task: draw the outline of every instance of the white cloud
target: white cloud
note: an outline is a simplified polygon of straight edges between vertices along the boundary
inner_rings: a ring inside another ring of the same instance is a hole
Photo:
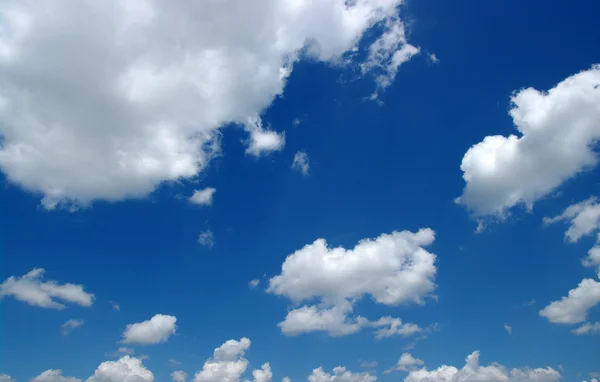
[[[171,373],[172,380],[175,382],[185,382],[185,381],[187,378],[187,373],[183,371],[179,370]]]
[[[61,333],[65,336],[69,335],[73,330],[80,327],[84,325],[84,320],[82,319],[69,319],[69,320],[62,324],[61,327]]]
[[[141,360],[130,356],[125,356],[116,361],[107,361],[100,364],[92,377],[88,378],[86,382],[139,382],[154,382],[154,374],[145,368]]]
[[[198,237],[198,243],[206,247],[211,248],[215,245],[215,240],[213,232],[210,230],[206,230],[202,232],[201,232]]]
[[[297,151],[294,156],[293,161],[291,168],[301,172],[304,175],[308,175],[310,163],[309,162],[308,156],[305,152],[301,151]]]
[[[385,371],[385,373],[389,373],[396,370],[399,371],[409,371],[414,369],[418,366],[424,365],[424,362],[420,359],[415,358],[409,353],[404,352],[401,356],[397,363],[394,367],[390,369]]]
[[[434,370],[430,371],[426,368],[411,371],[404,381],[407,382],[440,382],[444,381],[461,382],[482,381],[491,382],[512,381],[517,382],[536,381],[538,382],[543,381],[547,382],[558,381],[561,376],[559,372],[551,368],[522,369],[514,368],[510,370],[501,365],[494,363],[488,366],[479,366],[479,352],[475,351],[466,358],[466,365],[460,370],[453,366],[444,365]]]
[[[433,53],[432,53],[428,55],[428,57],[431,63],[436,64],[438,64],[440,61],[438,57]]]
[[[373,98],[377,98],[377,92],[386,88],[391,85],[397,73],[399,66],[408,61],[415,55],[419,53],[420,49],[407,43],[404,25],[400,19],[396,18],[388,18],[385,23],[385,31],[370,45],[368,58],[361,66],[363,73],[375,70],[378,74],[376,79],[378,90],[373,94]]]
[[[571,242],[577,242],[583,236],[589,235],[600,230],[600,204],[594,196],[582,202],[574,204],[566,208],[561,215],[553,217],[544,217],[544,224],[552,224],[561,221],[569,221],[570,225],[565,234],[565,238]],[[588,256],[583,261],[584,265],[590,267],[596,266],[600,267],[600,233],[598,233],[596,244],[588,252]]]
[[[195,190],[193,194],[189,199],[191,203],[199,205],[212,205],[214,193],[215,193],[217,189],[208,187],[200,190]]]
[[[273,152],[282,150],[285,144],[285,134],[265,129],[262,125],[262,121],[260,117],[256,116],[248,119],[245,125],[246,131],[250,134],[246,153],[255,156],[259,156]]]
[[[600,282],[593,279],[583,279],[579,284],[577,288],[570,290],[567,297],[563,297],[560,301],[554,301],[540,311],[540,315],[548,319],[551,323],[571,324],[575,324],[583,322],[587,319],[588,310],[600,303]]]
[[[401,319],[387,316],[389,317],[383,317],[374,322],[370,322],[369,326],[381,328],[376,331],[375,337],[379,339],[384,338],[391,337],[396,335],[400,335],[404,337],[407,337],[412,335],[423,331],[424,330],[414,323],[403,323]]]
[[[168,363],[171,367],[176,367],[181,365],[182,363],[179,361],[174,359],[170,359],[169,358]]]
[[[597,322],[593,323],[586,323],[575,329],[572,332],[577,335],[599,334],[600,334],[600,322]]]
[[[251,342],[248,338],[243,338],[239,341],[233,340],[229,340],[219,347],[214,350],[213,357],[205,362],[202,369],[195,374],[194,378],[194,382],[239,382],[240,378],[245,371],[248,365],[248,361],[243,357],[250,346]]]
[[[93,304],[94,296],[95,295],[85,292],[83,286],[68,283],[66,284],[59,284],[55,281],[42,281],[45,270],[41,268],[33,269],[33,270],[21,277],[11,276],[0,285],[0,299],[6,296],[10,296],[34,306],[57,309],[64,309],[65,305],[55,299],[88,307]]]
[[[347,371],[345,367],[338,366],[333,369],[333,374],[328,373],[324,371],[322,367],[313,370],[311,375],[308,378],[309,382],[372,382],[376,381],[376,377],[366,372],[360,373],[354,373]]]
[[[0,382],[16,382],[15,380],[8,375],[3,373],[0,373]]]
[[[177,319],[175,316],[156,314],[151,319],[139,323],[129,324],[124,331],[122,343],[133,344],[140,344],[144,345],[155,344],[166,342],[171,335],[175,334],[176,330],[176,323]]]
[[[71,377],[67,377],[63,376],[61,370],[46,370],[39,375],[30,380],[30,382],[81,382],[81,380],[77,378]]]
[[[252,372],[254,382],[271,382],[272,378],[272,373],[271,368],[269,363],[266,363],[261,366],[261,369],[257,369]]]
[[[331,335],[345,335],[354,333],[364,327],[379,326],[363,317],[349,317],[353,310],[353,304],[366,295],[371,295],[377,303],[393,306],[408,303],[424,304],[424,299],[432,294],[435,288],[434,280],[436,273],[435,261],[436,256],[426,251],[423,247],[431,244],[434,240],[434,232],[430,229],[423,229],[415,233],[407,231],[384,234],[375,239],[363,239],[353,249],[337,248],[328,248],[325,239],[319,239],[288,256],[282,265],[281,274],[273,277],[269,280],[268,292],[287,297],[295,303],[318,300],[316,305],[305,305],[288,312],[286,319],[278,325],[285,334],[293,335],[313,331],[324,331]],[[407,326],[397,326],[393,331],[400,333],[412,330]],[[400,324],[396,321],[388,321],[385,325]]]
[[[410,46],[396,43],[401,27],[397,12],[402,0],[331,0],[322,2],[265,0],[242,2],[232,0],[207,3],[135,1],[52,2],[42,9],[35,0],[8,0],[2,2],[0,25],[5,32],[0,41],[0,132],[4,141],[0,153],[0,166],[11,182],[43,195],[43,203],[48,209],[62,203],[85,204],[98,199],[114,201],[145,196],[162,182],[193,178],[204,169],[218,147],[218,128],[231,122],[240,123],[266,109],[283,90],[294,63],[303,58],[343,66],[354,61],[346,54],[353,50],[366,31],[383,21],[383,39],[392,43],[377,45],[377,56],[368,60],[383,64],[383,77],[392,78],[398,64],[406,59]],[[279,136],[265,132],[252,132],[251,154],[272,146]]]
[[[531,208],[535,201],[548,195],[566,181],[581,172],[596,166],[597,156],[594,150],[594,144],[600,137],[600,86],[600,66],[596,66],[567,78],[545,93],[532,88],[522,89],[513,95],[510,113],[514,123],[521,136],[511,135],[507,137],[498,135],[485,137],[483,141],[471,147],[463,157],[461,168],[466,183],[462,196],[456,200],[468,208],[475,216],[494,215],[503,216],[509,208],[522,203]]]
[[[364,368],[374,368],[378,366],[378,362],[376,361],[370,361],[372,362],[366,361],[362,361],[364,362],[361,362],[360,366]]]
[[[508,325],[509,324],[504,324],[504,328],[510,336],[511,333],[512,335],[512,326]]]
[[[249,282],[249,287],[252,289],[256,288],[259,285],[260,281],[259,279],[254,279]]]

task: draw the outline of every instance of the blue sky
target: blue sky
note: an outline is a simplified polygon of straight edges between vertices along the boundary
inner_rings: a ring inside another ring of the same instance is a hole
[[[598,196],[597,142],[600,137],[600,79],[597,18],[600,5],[589,1],[521,1],[363,0],[344,6],[344,1],[304,2],[257,1],[251,5],[233,1],[200,5],[137,1],[131,8],[111,2],[94,6],[55,0],[42,9],[32,1],[7,1],[0,11],[0,42],[1,300],[0,381],[73,381],[108,382],[171,380],[173,371],[183,370],[191,381],[268,381],[272,377],[251,373],[268,361],[274,379],[351,382],[443,380],[441,365],[454,365],[452,381],[493,380],[589,381],[600,376],[600,254],[600,206],[593,197]],[[465,367],[465,357],[478,350],[480,367]],[[228,368],[232,375],[210,375],[210,366]],[[403,353],[410,353],[413,361],[397,366]],[[46,271],[37,277],[22,277],[40,267]],[[62,326],[70,319],[80,323],[66,332]],[[328,250],[312,244],[319,238],[327,242]],[[393,57],[401,60],[395,73]],[[332,371],[340,365],[349,373]]]

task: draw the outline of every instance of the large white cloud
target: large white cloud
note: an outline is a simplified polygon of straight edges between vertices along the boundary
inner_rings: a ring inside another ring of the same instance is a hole
[[[156,314],[151,319],[139,323],[129,324],[124,331],[122,343],[148,345],[166,342],[171,335],[175,334],[176,330],[176,323],[177,319],[175,316]]]
[[[558,381],[561,377],[559,372],[549,367],[543,368],[527,369],[520,369],[514,368],[509,370],[503,366],[496,363],[486,366],[479,366],[479,352],[475,351],[467,357],[465,366],[461,369],[451,366],[443,365],[436,369],[430,371],[426,368],[411,371],[405,379],[405,382],[471,382],[475,381],[496,382],[523,382],[532,381],[545,382]]]
[[[107,361],[100,364],[93,375],[85,382],[154,382],[154,374],[145,368],[141,360],[137,358],[128,356],[125,356],[116,361]]]
[[[476,216],[493,215],[503,215],[509,208],[522,203],[531,207],[535,201],[549,194],[567,180],[585,170],[596,166],[598,160],[594,145],[600,137],[600,66],[596,66],[567,78],[545,93],[529,87],[519,91],[511,97],[512,105],[510,113],[516,128],[520,134],[507,137],[498,135],[485,137],[483,141],[472,146],[463,157],[461,168],[466,183],[462,196],[456,200],[465,206]]]
[[[66,306],[61,302],[66,302],[72,303],[87,307],[93,305],[94,295],[85,291],[83,286],[69,283],[65,284],[60,284],[55,281],[42,281],[45,270],[41,268],[37,268],[20,277],[11,276],[0,285],[0,299],[6,296],[10,296],[34,306],[57,309],[64,309]]]
[[[399,319],[388,317],[381,321],[372,322],[363,317],[349,317],[353,310],[354,303],[369,294],[377,303],[394,306],[406,303],[423,304],[426,297],[431,296],[435,288],[434,280],[437,270],[435,266],[436,256],[423,249],[434,241],[434,232],[430,229],[422,229],[415,233],[406,231],[383,234],[375,239],[366,239],[359,242],[353,249],[337,248],[329,248],[324,239],[319,239],[288,256],[282,266],[281,274],[271,277],[267,292],[288,297],[295,303],[317,300],[318,305],[305,305],[288,312],[285,320],[279,324],[284,333],[293,335],[313,331],[324,331],[331,335],[344,335],[353,333],[364,327],[385,327],[378,331],[378,338],[398,334],[407,334],[419,331],[415,324],[403,324]]]
[[[569,221],[570,225],[565,234],[566,239],[571,242],[577,242],[583,236],[589,235],[600,230],[600,204],[594,196],[582,202],[574,204],[566,208],[563,213],[557,216],[544,218],[544,224],[552,224],[561,221]],[[598,233],[596,243],[588,252],[588,256],[583,260],[583,264],[589,267],[596,266],[600,267],[600,233]]]
[[[163,182],[196,176],[219,150],[216,129],[231,122],[243,125],[249,133],[249,154],[257,155],[282,148],[284,135],[263,129],[258,116],[282,91],[295,61],[304,58],[345,66],[359,56],[351,54],[366,31],[373,27],[375,41],[362,68],[375,76],[380,86],[386,86],[393,78],[399,65],[419,50],[407,44],[397,8],[403,0],[297,0],[293,1],[265,0],[250,1],[228,0],[210,2],[150,0],[47,1],[42,8],[35,0],[5,0],[0,5],[0,110],[1,125],[0,167],[12,182],[43,195],[43,204],[50,209],[61,203],[85,204],[97,199],[112,200],[145,196]]]
[[[567,296],[558,301],[554,301],[539,312],[541,316],[546,317],[551,323],[572,324],[581,323],[587,319],[588,311],[593,307],[600,303],[600,282],[593,279],[583,279],[576,288],[569,291]]]
[[[46,370],[39,375],[30,380],[30,382],[81,382],[81,380],[77,378],[73,377],[67,377],[63,376],[61,370]]]

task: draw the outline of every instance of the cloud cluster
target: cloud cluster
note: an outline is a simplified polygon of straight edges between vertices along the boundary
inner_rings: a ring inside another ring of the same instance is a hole
[[[408,371],[413,370],[419,366],[424,365],[424,361],[413,357],[412,354],[404,352],[394,367],[385,371],[384,373],[389,373],[393,371]]]
[[[305,305],[288,312],[285,320],[278,325],[284,333],[292,335],[314,331],[324,331],[331,335],[347,335],[369,326],[373,327],[390,326],[388,332],[380,331],[380,337],[395,334],[407,333],[417,329],[402,324],[398,319],[385,318],[380,321],[371,322],[362,316],[350,317],[355,302],[369,294],[377,303],[392,306],[408,303],[423,304],[426,297],[431,296],[435,288],[434,280],[437,270],[435,266],[436,256],[423,249],[434,241],[434,232],[430,229],[422,229],[415,233],[406,231],[383,234],[375,239],[363,239],[352,249],[338,248],[329,248],[324,239],[319,239],[288,256],[282,265],[281,274],[272,277],[269,281],[268,292],[286,297],[295,303],[318,300],[318,305]]]
[[[230,123],[242,125],[249,133],[247,154],[256,155],[282,149],[284,142],[283,134],[263,128],[258,116],[282,91],[296,61],[306,58],[339,66],[355,65],[358,55],[351,54],[368,30],[376,37],[362,70],[373,73],[380,87],[390,84],[400,64],[419,50],[406,42],[404,27],[397,10],[403,0],[359,0],[295,1],[261,0],[249,2],[228,0],[198,4],[193,1],[176,2],[143,0],[127,1],[52,2],[41,8],[35,0],[7,0],[0,4],[0,114],[1,124],[0,167],[11,182],[42,195],[45,208],[54,208],[58,205],[84,205],[98,199],[111,201],[141,197],[153,191],[160,183],[196,177],[219,150],[218,129]]]
[[[128,324],[123,334],[123,338],[121,342],[127,344],[139,344],[143,345],[156,344],[166,342],[171,335],[175,334],[176,330],[176,323],[177,319],[175,316],[156,314],[151,319],[138,323]]]
[[[600,137],[600,86],[600,67],[598,65],[567,78],[546,93],[529,87],[513,94],[510,114],[520,135],[500,136],[488,136],[468,150],[462,159],[461,168],[466,185],[461,196],[457,200],[476,216],[503,215],[513,206],[523,204],[531,208],[536,200],[548,195],[566,181],[581,172],[596,166],[598,160],[594,145]]]
[[[62,302],[74,303],[86,307],[93,305],[94,295],[85,291],[83,286],[69,283],[65,284],[60,284],[55,281],[43,281],[43,275],[45,270],[41,268],[37,268],[20,277],[11,276],[0,285],[0,299],[6,296],[11,296],[18,300],[25,302],[31,305],[45,308],[60,309],[67,308]]]
[[[145,368],[141,360],[137,358],[127,355],[116,361],[107,361],[100,364],[93,375],[85,381],[88,382],[122,382],[126,381],[145,382],[154,382],[154,376],[152,372]]]
[[[559,372],[551,368],[520,369],[514,368],[510,370],[501,365],[494,363],[488,366],[479,366],[479,352],[475,351],[466,358],[466,363],[464,367],[460,369],[453,366],[443,365],[436,369],[430,371],[426,368],[411,371],[404,381],[409,382],[468,382],[475,381],[498,382],[526,382],[530,381],[545,382],[551,382],[558,381],[561,377]]]

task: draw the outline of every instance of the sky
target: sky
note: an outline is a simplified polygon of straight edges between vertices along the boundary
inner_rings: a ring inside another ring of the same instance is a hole
[[[4,0],[0,10],[0,382],[150,382],[154,381],[233,382],[337,382],[598,381],[600,377],[600,206],[598,152],[600,133],[600,30],[596,27],[600,3],[589,1],[304,0],[136,1]]]

